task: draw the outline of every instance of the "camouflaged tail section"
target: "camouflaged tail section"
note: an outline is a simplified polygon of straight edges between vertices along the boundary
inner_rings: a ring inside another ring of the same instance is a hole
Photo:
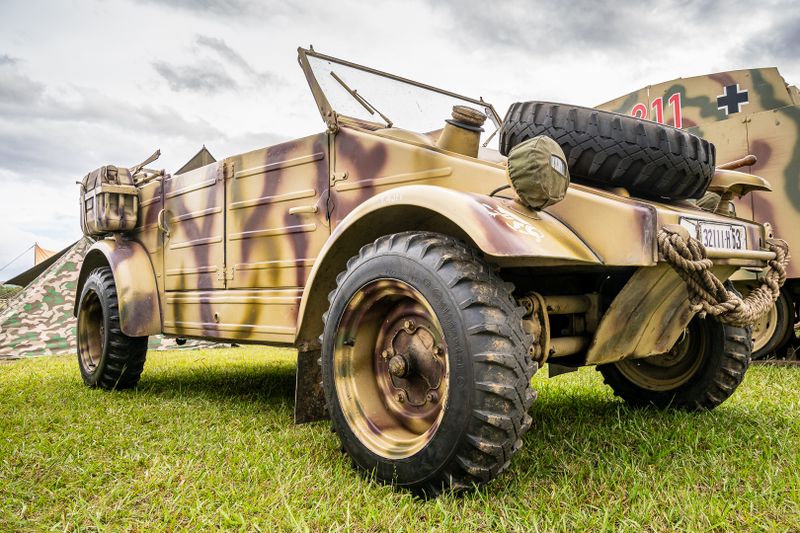
[[[716,146],[718,163],[722,164],[754,153],[759,162],[740,170],[764,177],[772,186],[773,192],[753,192],[736,201],[737,216],[772,224],[776,236],[786,240],[794,251],[800,248],[800,100],[796,87],[787,85],[775,67],[732,71],[670,81],[649,86],[602,104],[598,108],[653,120],[686,129],[713,142]],[[800,278],[800,261],[792,259],[787,269],[788,278]]]

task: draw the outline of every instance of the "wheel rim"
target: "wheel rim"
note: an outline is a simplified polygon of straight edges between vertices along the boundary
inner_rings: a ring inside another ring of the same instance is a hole
[[[80,306],[80,310],[78,322],[78,340],[79,354],[84,368],[91,373],[95,371],[100,362],[105,342],[105,332],[102,305],[96,293],[90,290],[85,294]]]
[[[703,333],[703,328],[695,319],[684,331],[681,338],[670,351],[664,354],[641,359],[633,359],[621,361],[615,364],[620,372],[629,380],[638,386],[653,391],[667,391],[672,390],[688,382],[697,372],[706,356],[708,339]]]
[[[753,344],[752,350],[754,353],[764,348],[774,336],[777,330],[778,320],[778,314],[777,305],[772,305],[768,313],[761,317],[757,322],[753,324],[751,336]]]
[[[333,379],[342,412],[351,430],[364,445],[379,456],[390,459],[409,457],[423,448],[433,437],[441,423],[447,405],[449,368],[446,344],[440,323],[427,300],[409,284],[395,279],[380,279],[364,285],[352,296],[344,310],[335,335],[333,359]]]

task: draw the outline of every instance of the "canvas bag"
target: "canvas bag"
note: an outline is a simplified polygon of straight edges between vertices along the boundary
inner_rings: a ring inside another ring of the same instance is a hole
[[[81,225],[84,235],[91,236],[96,236],[118,231],[130,231],[136,226],[138,207],[138,192],[135,186],[130,170],[126,168],[108,165],[93,171],[86,175],[81,182]]]
[[[546,136],[537,136],[521,143],[513,148],[508,157],[508,175],[511,183],[521,200],[531,208],[538,210],[561,201],[564,197],[570,182],[569,173],[564,152],[557,142]]]

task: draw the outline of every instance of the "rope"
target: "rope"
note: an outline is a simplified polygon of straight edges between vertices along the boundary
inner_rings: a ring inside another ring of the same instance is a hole
[[[780,288],[786,280],[785,268],[788,262],[788,245],[785,241],[777,239],[767,239],[766,245],[769,250],[775,253],[775,258],[768,261],[768,267],[763,279],[761,286],[752,291],[744,298],[727,288],[710,270],[714,263],[707,257],[705,248],[698,240],[691,237],[685,228],[673,225],[660,229],[657,238],[659,251],[686,284],[689,295],[690,308],[701,316],[710,315],[717,317],[726,324],[743,327],[754,323],[770,310],[780,293]]]
[[[4,270],[13,263],[20,258],[26,253],[32,249],[33,249],[36,244],[35,242],[34,245],[32,245],[17,256],[6,264],[1,268],[0,267],[0,271]]]

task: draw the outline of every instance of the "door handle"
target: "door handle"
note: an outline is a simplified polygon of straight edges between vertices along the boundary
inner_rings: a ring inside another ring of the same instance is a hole
[[[310,213],[315,213],[319,210],[316,205],[304,205],[302,206],[297,206],[289,208],[288,213],[291,215]]]
[[[165,215],[167,210],[161,209],[158,214],[157,219],[157,225],[160,231],[162,231],[167,238],[171,234],[169,229],[166,225]]]

